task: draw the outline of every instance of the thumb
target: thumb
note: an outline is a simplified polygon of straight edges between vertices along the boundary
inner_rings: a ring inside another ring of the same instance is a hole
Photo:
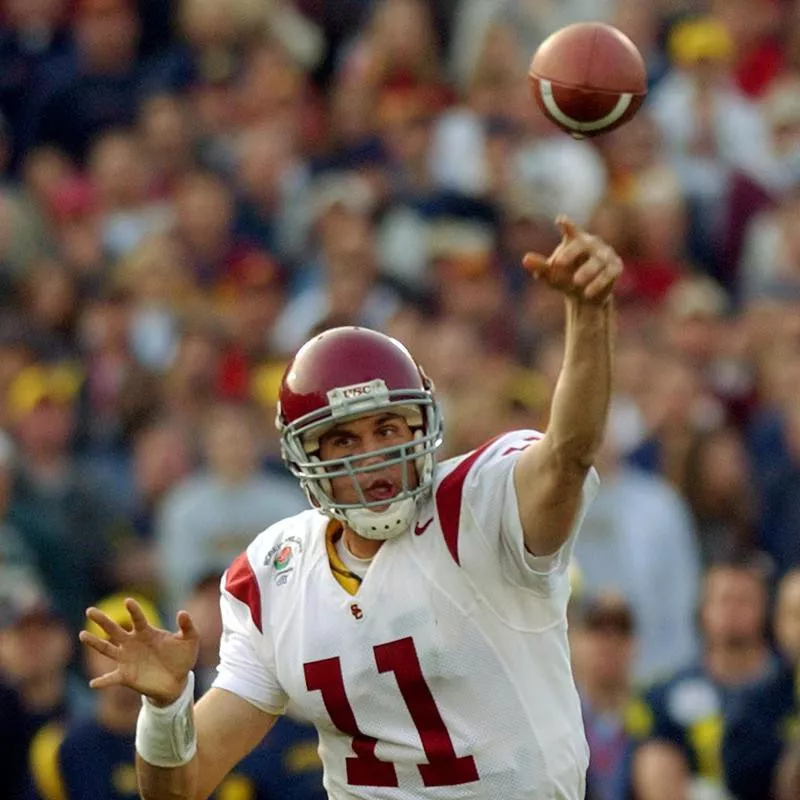
[[[523,258],[522,264],[525,269],[536,277],[540,274],[548,269],[549,265],[547,257],[535,252],[528,252]]]
[[[190,640],[197,639],[199,635],[188,612],[182,610],[178,612],[176,619],[179,629],[179,636],[185,640]]]
[[[573,220],[566,215],[562,214],[556,218],[556,223],[563,237],[568,240],[576,238],[581,232],[579,228]]]

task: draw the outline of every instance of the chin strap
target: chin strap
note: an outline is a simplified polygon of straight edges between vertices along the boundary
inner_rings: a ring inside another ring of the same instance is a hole
[[[350,509],[342,514],[343,522],[356,533],[365,538],[375,540],[386,540],[396,537],[408,529],[415,516],[417,507],[416,498],[411,497],[392,503],[386,511],[378,512],[367,509]]]

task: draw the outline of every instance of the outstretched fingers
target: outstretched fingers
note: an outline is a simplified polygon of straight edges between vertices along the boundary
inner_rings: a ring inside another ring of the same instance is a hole
[[[89,683],[90,688],[95,689],[101,689],[116,685],[120,685],[123,683],[121,671],[117,668],[113,672],[107,673],[91,680]]]
[[[86,612],[87,618],[96,623],[109,637],[112,643],[117,643],[124,640],[129,634],[117,623],[101,611],[94,607],[90,607]]]
[[[139,632],[146,630],[149,626],[147,619],[141,607],[137,601],[131,598],[127,598],[125,601],[125,606],[132,620],[134,631]]]
[[[118,660],[121,648],[107,640],[98,637],[86,631],[79,632],[79,638],[82,643],[87,645],[103,655]]]
[[[197,639],[199,636],[197,629],[196,629],[189,613],[184,610],[180,610],[176,616],[176,620],[181,637],[186,640]]]

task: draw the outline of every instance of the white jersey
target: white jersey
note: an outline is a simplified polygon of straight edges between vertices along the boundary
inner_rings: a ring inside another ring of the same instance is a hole
[[[574,537],[599,484],[593,469],[583,489],[583,504],[568,543],[554,556],[538,560],[525,551],[512,470],[519,453],[542,435],[529,431],[518,431],[498,437],[476,451],[438,465],[433,493],[410,531],[382,544],[355,596],[348,593],[332,575],[326,545],[327,518],[314,509],[283,521],[264,531],[232,565],[223,579],[222,606],[224,628],[218,677],[213,685],[231,691],[270,713],[282,713],[289,702],[318,728],[326,791],[333,800],[418,800],[424,798],[455,800],[583,800],[588,757],[578,697],[572,678],[565,612],[570,592],[567,568]]]

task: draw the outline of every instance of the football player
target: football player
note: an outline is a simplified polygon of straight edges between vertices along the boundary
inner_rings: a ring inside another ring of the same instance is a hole
[[[95,689],[124,683],[144,695],[136,739],[138,778],[144,798],[205,798],[233,766],[258,744],[289,705],[318,728],[326,791],[332,799],[426,798],[583,799],[588,755],[567,644],[566,609],[570,591],[567,569],[575,536],[599,483],[592,463],[603,436],[612,386],[612,290],[623,269],[619,257],[606,243],[559,216],[562,240],[549,257],[530,252],[522,263],[532,274],[564,294],[566,310],[565,354],[545,434],[526,429],[501,435],[471,453],[434,465],[443,427],[431,381],[401,343],[365,328],[337,328],[318,335],[301,347],[288,367],[279,394],[278,423],[284,459],[305,490],[313,509],[269,527],[232,563],[221,582],[224,631],[215,686],[193,707],[192,689],[198,634],[188,613],[179,611],[175,634],[149,626],[135,601],[127,603],[134,630],[128,632],[94,608],[86,612],[109,636],[109,640],[83,632],[80,640],[115,660],[116,668],[90,682]]]

